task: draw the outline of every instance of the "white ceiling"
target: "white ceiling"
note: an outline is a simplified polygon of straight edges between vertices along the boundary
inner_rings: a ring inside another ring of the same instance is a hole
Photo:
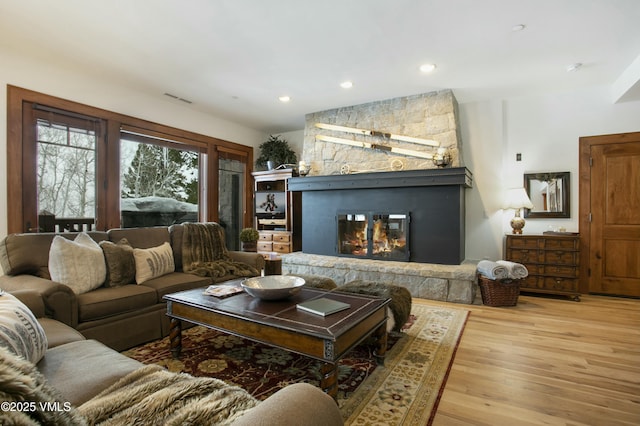
[[[193,102],[188,106],[271,134],[303,128],[306,113],[443,89],[452,89],[459,103],[605,85],[611,87],[613,100],[640,100],[640,67],[629,67],[640,54],[640,0],[325,0],[319,1],[285,0],[0,0],[0,48],[67,65],[157,97],[159,102],[183,102],[164,96],[166,92]],[[436,71],[428,75],[419,73],[418,66],[426,62],[437,63]],[[338,85],[345,80],[353,80],[353,88],[345,90]],[[573,63],[584,64],[578,72],[565,71]],[[279,95],[290,95],[290,103],[278,102]],[[512,26],[524,23],[525,31],[513,32]]]

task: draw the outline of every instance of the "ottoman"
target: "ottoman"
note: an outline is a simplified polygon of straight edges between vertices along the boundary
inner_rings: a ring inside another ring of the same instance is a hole
[[[392,314],[387,323],[387,331],[394,331],[399,332],[407,321],[411,312],[412,300],[412,296],[408,289],[399,286],[382,283],[359,280],[354,280],[338,288],[340,291],[370,295],[386,298],[391,298],[391,302],[388,306]]]

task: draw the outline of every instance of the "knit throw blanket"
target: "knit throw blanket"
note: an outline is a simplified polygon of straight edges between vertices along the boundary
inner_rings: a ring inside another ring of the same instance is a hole
[[[259,401],[241,388],[229,385],[218,379],[206,377],[201,378],[182,373],[172,373],[156,365],[149,365],[132,372],[90,400],[78,407],[77,411],[93,425],[205,425],[229,425],[240,417],[248,410],[258,405]]]
[[[238,277],[251,277],[260,275],[256,268],[241,262],[236,262],[231,259],[226,248],[223,229],[218,223],[183,223],[183,239],[182,248],[183,268],[184,272],[191,273],[200,276],[206,276],[217,278],[232,275]]]

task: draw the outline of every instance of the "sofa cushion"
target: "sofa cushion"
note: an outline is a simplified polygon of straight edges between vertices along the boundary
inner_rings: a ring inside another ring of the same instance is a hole
[[[151,279],[143,283],[142,285],[154,289],[157,293],[158,297],[158,301],[162,301],[162,299],[165,295],[181,291],[202,287],[206,287],[214,282],[210,277],[202,277],[191,274],[179,272],[173,272],[160,277]]]
[[[42,327],[47,337],[48,348],[52,348],[64,344],[75,341],[86,340],[84,336],[77,330],[59,321],[46,317],[44,318],[39,318],[38,321]]]
[[[141,249],[137,248],[133,250],[136,270],[135,279],[138,285],[152,278],[156,278],[174,271],[175,269],[172,247],[167,241],[159,246],[146,249]]]
[[[49,254],[49,269],[52,280],[67,285],[77,294],[85,293],[99,287],[104,283],[106,276],[106,267],[103,252],[99,245],[86,233],[79,233],[75,239],[71,241],[61,236],[53,237]]]
[[[125,228],[110,229],[107,233],[110,241],[115,242],[119,241],[123,238],[126,238],[133,248],[149,248],[158,246],[166,242],[170,242],[169,228],[165,226],[159,226],[157,227]]]
[[[11,234],[2,239],[0,243],[0,264],[5,274],[9,275],[28,274],[37,276],[47,279],[51,279],[48,268],[49,254],[50,248],[53,238],[59,234],[53,233],[25,233],[23,234]],[[99,231],[92,231],[87,234],[98,242],[107,239],[107,233]],[[78,233],[65,233],[60,235],[71,240],[76,237]]]
[[[99,244],[103,251],[105,259],[107,275],[104,286],[109,287],[116,287],[134,283],[136,270],[133,249],[126,238],[122,238],[119,242],[115,243],[108,241],[102,241]]]
[[[42,327],[28,307],[14,296],[5,292],[0,292],[0,345],[15,354],[31,362],[36,363],[41,359],[48,347],[47,337]]]
[[[16,406],[9,404],[0,411],[0,424],[5,425],[81,425],[86,423],[83,417],[76,412],[74,407],[64,398],[60,396],[58,392],[37,369],[35,364],[15,355],[4,348],[0,348],[0,399],[3,403],[10,402],[17,402]],[[59,409],[47,409],[57,405]]]
[[[87,401],[129,373],[144,365],[117,352],[94,340],[85,340],[68,343],[48,350],[46,354],[37,366],[48,382],[52,386],[59,392],[64,401],[69,401],[72,405],[77,406]]]
[[[144,286],[129,285],[125,286],[108,288],[104,287],[95,290],[78,296],[79,322],[84,322],[104,318],[126,312],[132,311],[154,305],[158,302],[157,296],[154,290]]]

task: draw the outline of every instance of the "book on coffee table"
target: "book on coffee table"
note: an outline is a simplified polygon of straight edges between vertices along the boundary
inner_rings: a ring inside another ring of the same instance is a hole
[[[297,304],[297,308],[306,312],[312,313],[318,315],[326,316],[349,308],[350,304],[327,298],[324,297]]]

